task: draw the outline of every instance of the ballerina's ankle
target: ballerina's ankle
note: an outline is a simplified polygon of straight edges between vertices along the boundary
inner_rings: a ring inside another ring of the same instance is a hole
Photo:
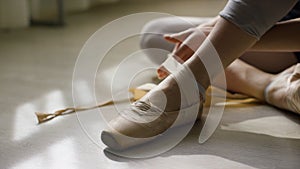
[[[185,85],[180,85],[186,82],[188,83],[189,82],[193,83],[192,85],[190,84],[186,84],[189,85],[190,85],[192,91],[193,89],[193,84],[195,84],[196,87],[200,96],[200,100],[203,104],[205,101],[205,91],[206,91],[204,87],[193,78],[191,77],[194,77],[193,73],[186,67],[178,62],[172,55],[173,54],[169,54],[168,57],[162,65],[174,78],[180,86],[187,86]],[[190,95],[186,94],[184,95],[186,96],[185,99],[186,99],[188,103],[187,104],[189,105],[194,104],[195,100],[197,100],[194,96],[194,101],[192,96],[191,98]]]

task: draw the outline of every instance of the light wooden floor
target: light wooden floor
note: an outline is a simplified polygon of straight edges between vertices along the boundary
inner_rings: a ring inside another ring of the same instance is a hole
[[[264,105],[248,107],[235,107],[226,109],[221,125],[209,141],[201,145],[197,143],[199,123],[195,126],[191,133],[175,148],[154,158],[137,160],[120,158],[103,152],[103,145],[100,141],[99,134],[105,125],[98,112],[92,111],[60,117],[41,125],[37,125],[34,113],[36,111],[51,111],[73,105],[72,90],[72,76],[77,56],[86,40],[100,27],[113,20],[128,14],[153,11],[158,12],[165,12],[177,15],[196,16],[215,16],[226,2],[217,0],[211,1],[203,1],[191,0],[185,1],[173,0],[163,1],[153,0],[151,1],[130,1],[100,6],[88,12],[71,14],[67,20],[67,24],[64,28],[45,27],[0,31],[0,164],[2,169],[11,168],[22,169],[47,168],[52,169],[67,168],[132,169],[144,168],[151,169],[163,168],[178,169],[185,168],[194,169],[236,168],[295,169],[300,167],[300,126],[299,117]],[[121,45],[113,54],[115,58],[120,58],[131,51],[138,48],[138,38],[134,38],[125,42],[125,46]],[[106,81],[105,76],[99,76],[96,83],[102,86]],[[106,112],[112,111],[113,107],[108,107],[102,110]],[[101,97],[101,88],[96,95]],[[148,62],[141,57],[142,63]],[[108,75],[112,72],[107,69]],[[87,94],[83,93],[84,99]]]

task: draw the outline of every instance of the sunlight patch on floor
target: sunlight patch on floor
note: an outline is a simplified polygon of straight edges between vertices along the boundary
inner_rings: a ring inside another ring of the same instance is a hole
[[[226,125],[221,125],[221,129],[225,130],[236,131],[246,132],[259,134],[263,134],[275,137],[284,138],[300,139],[300,125],[295,122],[284,116],[273,116],[269,117],[265,117],[254,119],[252,119],[236,123],[230,123]]]
[[[40,129],[37,125],[37,121],[36,117],[34,113],[38,111],[45,111],[51,113],[56,110],[59,109],[66,107],[63,94],[60,90],[54,90],[45,95],[40,98],[37,99],[30,102],[25,103],[21,105],[16,108],[14,126],[14,128],[12,140],[15,141],[21,140],[26,137],[29,137]]]
[[[76,169],[78,165],[76,159],[78,160],[75,150],[74,140],[69,138],[62,140],[53,145],[49,147],[45,147],[46,152],[41,152],[40,154],[36,154],[28,159],[19,163],[12,167],[12,169],[28,169],[33,167],[38,168],[69,168]]]

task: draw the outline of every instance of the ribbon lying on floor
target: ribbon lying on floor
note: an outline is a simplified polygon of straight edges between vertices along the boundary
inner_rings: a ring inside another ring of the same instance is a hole
[[[236,93],[232,93],[225,91],[225,90],[210,86],[206,91],[206,101],[204,104],[205,107],[208,107],[212,105],[225,104],[225,106],[239,106],[243,105],[248,104],[258,103],[259,101],[255,99],[248,96]],[[87,107],[71,107],[58,110],[53,113],[47,113],[37,112],[35,113],[39,124],[46,122],[55,118],[59,116],[70,114],[77,112],[89,110],[98,108],[115,104],[117,103],[112,100],[108,100],[95,106]],[[132,93],[132,95],[133,95],[131,99],[133,102],[138,100],[148,93],[150,90],[156,86],[156,85],[151,83],[147,83],[136,88],[133,88],[128,91]],[[215,90],[218,95],[219,92],[221,97],[225,95],[220,93],[226,93],[226,102],[224,102],[224,98],[222,98],[217,95],[212,96],[211,94],[211,90]],[[211,98],[214,97],[214,101],[215,102],[211,103]]]
[[[35,112],[36,115],[38,120],[38,124],[40,124],[50,120],[58,116],[74,113],[76,112],[89,110],[105,106],[114,104],[115,103],[111,100],[108,101],[95,106],[87,107],[76,107],[78,108],[71,107],[55,111],[54,113],[49,113]]]
[[[46,122],[55,118],[56,117],[64,115],[71,114],[77,112],[89,110],[98,108],[110,105],[116,104],[117,103],[112,100],[108,100],[106,101],[101,103],[95,106],[87,107],[70,107],[58,110],[53,113],[47,113],[39,112],[35,112],[36,118],[37,116],[38,124],[40,124]],[[129,89],[129,92],[131,92],[133,96],[133,97],[129,99],[133,102],[138,100],[143,97],[146,93],[156,86],[156,85],[151,83],[147,83],[135,88]]]

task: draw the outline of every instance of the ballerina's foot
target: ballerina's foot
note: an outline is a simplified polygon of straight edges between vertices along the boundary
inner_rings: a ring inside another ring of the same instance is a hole
[[[175,124],[178,126],[183,125],[194,121],[201,116],[197,113],[202,111],[202,101],[200,104],[198,100],[198,102],[187,106],[183,108],[179,107],[181,102],[179,89],[174,79],[168,77],[155,88],[153,89],[145,96],[140,100],[135,102],[127,109],[120,112],[118,117],[109,122],[110,129],[105,130],[101,134],[101,139],[103,143],[112,149],[118,150],[122,150],[126,149],[151,141],[152,138],[161,134],[172,126],[174,122],[178,120],[179,111],[183,114],[183,118],[178,121],[180,122]],[[196,110],[196,116],[192,116],[191,113]]]
[[[291,111],[300,114],[300,63],[289,68],[283,72],[275,76],[275,77],[267,87],[265,90],[265,97],[267,102],[277,107]]]

